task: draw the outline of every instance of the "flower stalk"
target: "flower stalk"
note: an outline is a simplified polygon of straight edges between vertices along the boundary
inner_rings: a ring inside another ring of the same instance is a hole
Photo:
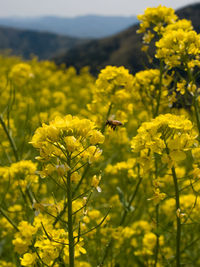
[[[159,81],[158,90],[159,90],[157,98],[157,103],[155,112],[153,116],[153,118],[157,117],[159,113],[160,101],[161,100],[162,88],[163,72],[163,63],[164,62],[160,61],[160,72]]]
[[[176,233],[176,266],[179,267],[181,266],[180,262],[181,260],[180,258],[181,254],[180,250],[181,234],[181,222],[180,217],[179,217],[176,212],[176,228],[177,226]],[[180,197],[178,183],[177,177],[176,173],[175,168],[173,165],[171,169],[172,173],[173,180],[175,191],[175,195],[176,207],[176,211],[180,210]],[[169,156],[169,149],[165,140],[166,147],[166,151]]]
[[[195,114],[197,125],[198,131],[200,136],[200,117],[199,110],[198,101],[196,96],[194,96],[194,104]]]
[[[73,218],[72,207],[72,195],[71,178],[71,174],[70,169],[67,174],[67,196],[68,214],[68,229],[69,247],[69,265],[70,267],[74,267],[74,244],[73,227]],[[68,160],[68,164],[70,167],[70,160]]]
[[[129,210],[138,192],[140,185],[142,181],[142,177],[139,176],[139,178],[137,184],[133,193],[131,197],[126,210],[124,210],[124,212],[120,221],[119,226],[122,226],[123,225],[128,214],[128,210]],[[115,239],[111,238],[108,243],[104,252],[104,253],[101,263],[100,262],[99,267],[102,267],[103,266],[106,259],[109,253],[110,248],[111,249],[114,242],[114,240]]]
[[[181,223],[180,218],[177,214],[176,222],[177,226],[176,241],[176,266],[179,267],[181,266],[180,261],[180,250],[181,234]],[[180,210],[180,202],[179,191],[177,178],[176,174],[175,169],[176,168],[172,167],[172,173],[173,179],[175,190],[176,207],[176,211]]]
[[[2,115],[0,115],[0,124],[1,124],[3,129],[7,136],[9,142],[13,151],[14,156],[17,162],[18,160],[19,162],[19,158],[17,150],[16,145],[13,138],[12,137],[3,119]]]

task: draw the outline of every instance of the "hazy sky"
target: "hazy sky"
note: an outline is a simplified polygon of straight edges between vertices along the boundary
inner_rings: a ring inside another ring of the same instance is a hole
[[[91,14],[114,15],[136,15],[143,12],[146,7],[151,6],[156,6],[160,4],[164,5],[168,7],[178,8],[192,3],[200,3],[200,1],[190,0],[166,0],[162,1],[154,0],[0,0],[0,17],[13,16],[30,16],[51,15],[55,15],[71,17],[72,16]]]

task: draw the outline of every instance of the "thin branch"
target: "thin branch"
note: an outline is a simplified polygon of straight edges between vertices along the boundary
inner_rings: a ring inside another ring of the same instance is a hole
[[[50,177],[55,184],[63,190],[66,191],[66,189],[55,180],[57,179],[55,179],[50,175],[47,176]]]
[[[83,180],[89,169],[90,165],[88,162],[88,165],[85,169],[80,180],[79,181],[73,193],[72,192],[72,197],[74,197],[77,191],[82,183]]]
[[[75,170],[69,173],[71,174],[77,171],[89,163],[87,162],[85,163]]]
[[[93,192],[92,190],[89,195],[85,204],[80,208],[71,214],[74,215],[86,207],[90,199]]]
[[[0,124],[1,124],[3,129],[6,134],[8,139],[13,151],[13,153],[15,157],[16,161],[19,161],[19,158],[15,142],[14,141],[14,140],[10,134],[8,129],[3,119],[2,115],[0,115]]]
[[[111,102],[108,109],[106,116],[105,121],[102,127],[101,132],[104,133],[106,125],[106,121],[107,121],[110,115],[112,107],[112,102]]]
[[[33,245],[33,249],[37,255],[39,259],[43,265],[49,267],[49,265],[48,265],[45,263],[44,263],[37,250]]]
[[[73,160],[74,159],[86,150],[91,146],[89,145],[81,151],[73,157],[70,159]]]
[[[65,246],[69,246],[69,244],[59,241],[56,240],[51,237],[50,237],[45,228],[42,222],[41,223],[42,227],[45,233],[45,234],[50,241],[53,242],[64,245]]]
[[[107,217],[111,209],[110,207],[107,213],[99,224],[95,226],[89,230],[80,234],[79,235],[74,237],[75,238],[79,238],[84,235],[85,235],[90,232],[96,229],[101,226]]]
[[[11,220],[13,219],[10,219],[4,210],[0,207],[0,212],[7,220],[13,227],[15,230],[19,232],[19,230],[15,223]]]
[[[90,189],[88,190],[74,198],[73,197],[72,201],[78,200],[76,199],[80,198],[85,195],[90,191],[92,190]]]

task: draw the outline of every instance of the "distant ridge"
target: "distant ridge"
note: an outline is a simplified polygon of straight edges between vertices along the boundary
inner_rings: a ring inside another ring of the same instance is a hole
[[[176,11],[176,13],[179,17],[181,19],[185,18],[192,21],[193,26],[195,30],[199,33],[200,33],[200,3],[195,3],[197,4],[192,4],[184,7]]]
[[[30,58],[30,56],[34,54],[40,59],[50,59],[54,55],[59,54],[73,47],[78,44],[85,42],[85,40],[71,37],[61,36],[55,34],[49,33],[41,33],[34,31],[23,30],[19,30],[7,27],[0,27],[0,52],[8,49],[11,50],[11,54],[17,55],[21,56],[26,59]]]
[[[91,73],[95,75],[103,68],[107,65],[113,65],[120,66],[122,65],[129,69],[133,73],[138,71],[144,69],[144,66],[148,66],[147,60],[144,54],[141,50],[142,40],[140,35],[136,33],[139,25],[135,25],[115,35],[107,38],[103,38],[98,40],[94,40],[71,49],[67,52],[58,56],[53,58],[57,64],[65,63],[67,67],[68,66],[72,65],[78,70],[85,66],[90,66]],[[199,33],[200,31],[200,3],[196,4],[190,5],[178,10],[176,13],[179,17],[191,20],[195,30]]]
[[[112,35],[117,33],[138,22],[136,16],[122,17],[124,16],[108,16],[90,15],[85,16],[79,16],[72,18],[58,17],[54,16],[36,17],[29,18],[24,17],[0,18],[0,25],[4,26],[30,30],[43,31],[80,38],[100,38]]]

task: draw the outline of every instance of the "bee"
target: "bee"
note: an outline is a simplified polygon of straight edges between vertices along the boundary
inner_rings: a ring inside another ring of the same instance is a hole
[[[122,122],[121,122],[117,120],[110,120],[112,119],[106,121],[106,127],[108,124],[111,128],[111,129],[115,130],[117,126],[122,126],[123,125]]]

